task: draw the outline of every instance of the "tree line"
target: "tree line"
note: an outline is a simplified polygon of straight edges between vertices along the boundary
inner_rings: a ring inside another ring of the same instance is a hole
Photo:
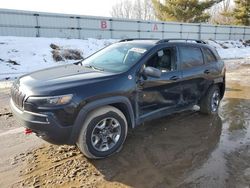
[[[229,25],[233,25],[231,24],[250,26],[250,0],[121,0],[113,6],[110,13],[112,17],[121,18],[133,19],[148,20],[153,20],[170,21],[192,23],[207,23]]]

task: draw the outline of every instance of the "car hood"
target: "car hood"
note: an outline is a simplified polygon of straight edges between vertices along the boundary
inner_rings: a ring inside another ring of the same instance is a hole
[[[20,85],[20,89],[29,95],[35,95],[46,94],[49,92],[67,88],[72,88],[79,85],[83,85],[106,80],[107,79],[111,79],[117,74],[108,72],[95,70],[91,68],[87,68],[80,65],[71,64],[69,65],[59,66],[41,70],[23,76],[18,79],[17,84]]]

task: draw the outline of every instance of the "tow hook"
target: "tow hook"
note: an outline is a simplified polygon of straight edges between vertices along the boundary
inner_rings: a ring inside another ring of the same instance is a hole
[[[25,134],[27,135],[32,133],[34,132],[30,129],[26,128],[24,131]]]

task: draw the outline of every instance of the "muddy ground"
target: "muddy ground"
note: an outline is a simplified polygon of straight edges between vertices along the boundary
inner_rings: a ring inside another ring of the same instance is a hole
[[[102,160],[87,160],[75,146],[57,146],[49,144],[32,135],[26,136],[22,133],[23,129],[12,116],[8,105],[9,95],[9,89],[0,89],[0,187],[124,187],[150,188],[173,187],[249,187],[250,181],[250,66],[245,64],[240,66],[229,66],[227,73],[227,86],[225,96],[220,106],[219,115],[215,116],[205,116],[194,110],[172,115],[164,118],[145,123],[134,130],[129,131],[124,147],[121,152]],[[234,65],[235,61],[226,61],[230,65]]]

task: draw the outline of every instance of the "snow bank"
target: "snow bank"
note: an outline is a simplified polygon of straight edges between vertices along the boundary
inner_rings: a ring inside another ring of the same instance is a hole
[[[75,62],[75,60],[68,60],[57,62],[53,61],[50,45],[55,44],[65,49],[70,49],[79,50],[84,58],[90,55],[96,51],[118,40],[110,39],[89,39],[85,40],[73,39],[51,38],[42,38],[20,37],[0,36],[0,81],[7,80],[12,80],[24,74],[37,70],[62,64]],[[222,58],[226,59],[235,58],[250,58],[250,46],[246,47],[241,41],[216,41],[208,40],[207,42],[211,45],[215,47]]]
[[[37,70],[53,66],[61,65],[66,63],[75,62],[74,60],[68,60],[60,62],[55,62],[52,57],[52,49],[49,47],[52,43],[67,49],[76,49],[82,52],[83,57],[87,57],[96,51],[116,41],[111,39],[107,40],[104,39],[100,40],[94,39],[82,40],[72,39],[50,38],[42,38],[20,37],[8,37],[0,36],[0,80],[5,80],[14,79],[24,74]]]
[[[210,45],[215,47],[222,59],[234,59],[245,58],[249,59],[250,57],[250,45],[249,41],[246,43],[242,41],[237,40],[235,41],[230,40],[228,41],[219,41],[207,40],[206,42]]]

